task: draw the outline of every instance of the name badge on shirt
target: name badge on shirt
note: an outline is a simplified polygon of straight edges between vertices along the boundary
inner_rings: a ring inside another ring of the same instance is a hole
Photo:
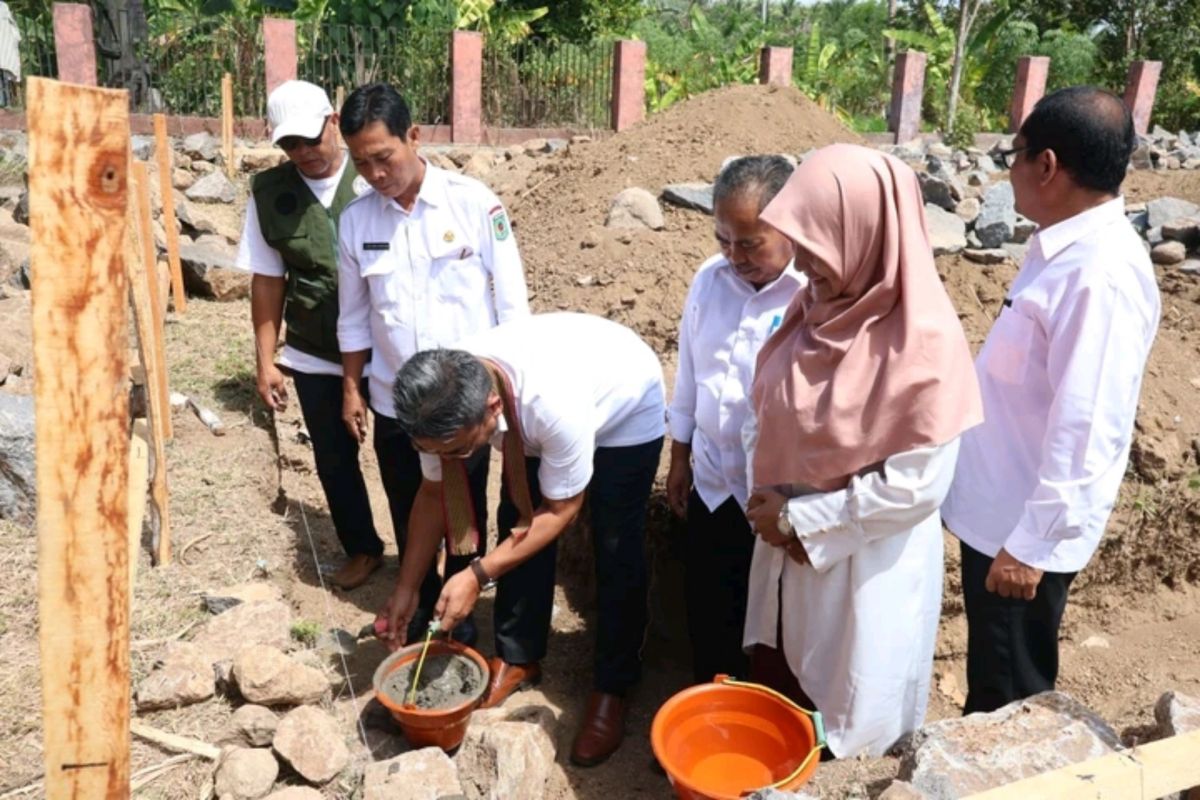
[[[386,251],[390,249],[390,242],[364,242],[361,248],[365,251]]]

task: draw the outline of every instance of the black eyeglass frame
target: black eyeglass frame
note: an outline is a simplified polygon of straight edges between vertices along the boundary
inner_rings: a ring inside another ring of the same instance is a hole
[[[1020,147],[1001,150],[996,152],[996,156],[999,158],[1000,162],[1006,170],[1011,170],[1013,164],[1012,157],[1018,153],[1029,150],[1031,146],[1027,145]]]

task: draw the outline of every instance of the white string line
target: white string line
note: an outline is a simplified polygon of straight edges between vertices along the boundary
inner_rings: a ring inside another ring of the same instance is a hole
[[[321,589],[325,607],[327,625],[333,620],[333,613],[328,590],[325,584],[319,561],[314,539],[308,523],[303,503],[296,501],[296,505],[299,509],[311,552],[314,566]],[[336,649],[345,679],[351,695],[351,700],[356,712],[355,720],[359,735],[368,756],[373,756],[367,737],[361,714],[357,707],[357,693],[354,687],[344,650],[340,641],[336,643]]]

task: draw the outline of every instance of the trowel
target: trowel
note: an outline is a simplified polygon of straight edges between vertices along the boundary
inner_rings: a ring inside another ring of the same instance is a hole
[[[387,629],[387,620],[378,619],[363,626],[356,635],[344,629],[338,628],[332,628],[318,638],[316,648],[320,651],[335,655],[350,656],[356,651],[359,642],[364,639],[381,636]]]

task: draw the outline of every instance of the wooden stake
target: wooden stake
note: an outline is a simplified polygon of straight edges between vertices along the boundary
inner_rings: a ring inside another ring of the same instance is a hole
[[[1060,768],[970,796],[968,800],[1057,800],[1061,798],[1088,798],[1092,800],[1150,800],[1179,792],[1200,784],[1200,729],[1192,732],[1156,741],[1143,746]]]
[[[218,760],[220,756],[220,748],[199,740],[159,730],[145,724],[136,721],[131,724],[132,733],[140,738],[154,743],[172,752],[181,752],[196,755],[214,761]]]
[[[165,391],[165,360],[162,349],[161,327],[155,324],[156,292],[157,288],[155,276],[147,268],[150,263],[144,256],[144,247],[140,247],[144,235],[131,206],[125,227],[131,293],[139,351],[145,376],[147,415],[150,430],[152,525],[156,538],[155,564],[160,565],[169,563],[171,555],[171,533],[166,468],[164,426],[170,415],[169,399],[158,388],[161,382]],[[140,192],[137,183],[139,177],[145,181],[145,168],[138,170],[135,162],[133,172],[135,194]]]
[[[165,114],[154,114],[154,123],[156,142],[155,150],[159,174],[162,199],[163,222],[166,233],[167,252],[170,269],[173,302],[176,314],[185,313],[187,304],[182,275],[179,239],[173,192],[173,161],[167,134]]]
[[[129,497],[129,516],[128,520],[129,542],[129,592],[132,599],[136,580],[146,502],[149,477],[149,432],[144,420],[135,420],[130,442]]]
[[[340,114],[345,98],[345,90],[343,86],[338,86],[335,95],[336,99],[335,112]],[[344,140],[340,132],[340,126],[336,128],[336,133],[339,146],[344,146]]]
[[[160,294],[158,261],[153,234],[150,205],[148,171],[145,162],[134,161],[132,171],[138,210],[137,223],[138,237],[140,241],[143,261],[152,303],[150,309],[154,333],[150,351],[156,363],[158,373],[153,376],[147,368],[148,391],[155,391],[159,399],[159,408],[163,409],[160,432],[165,442],[173,439],[173,427],[171,418],[163,336],[165,326],[164,301]]]
[[[234,121],[233,98],[233,85],[231,73],[225,73],[222,79],[222,129],[223,151],[227,176],[232,180],[235,174],[234,155]]]
[[[130,131],[127,93],[29,77],[27,87],[32,284],[32,318],[35,376],[39,631],[43,701],[45,796],[52,798],[120,798],[129,796],[130,702],[128,564],[128,415],[126,231]]]

